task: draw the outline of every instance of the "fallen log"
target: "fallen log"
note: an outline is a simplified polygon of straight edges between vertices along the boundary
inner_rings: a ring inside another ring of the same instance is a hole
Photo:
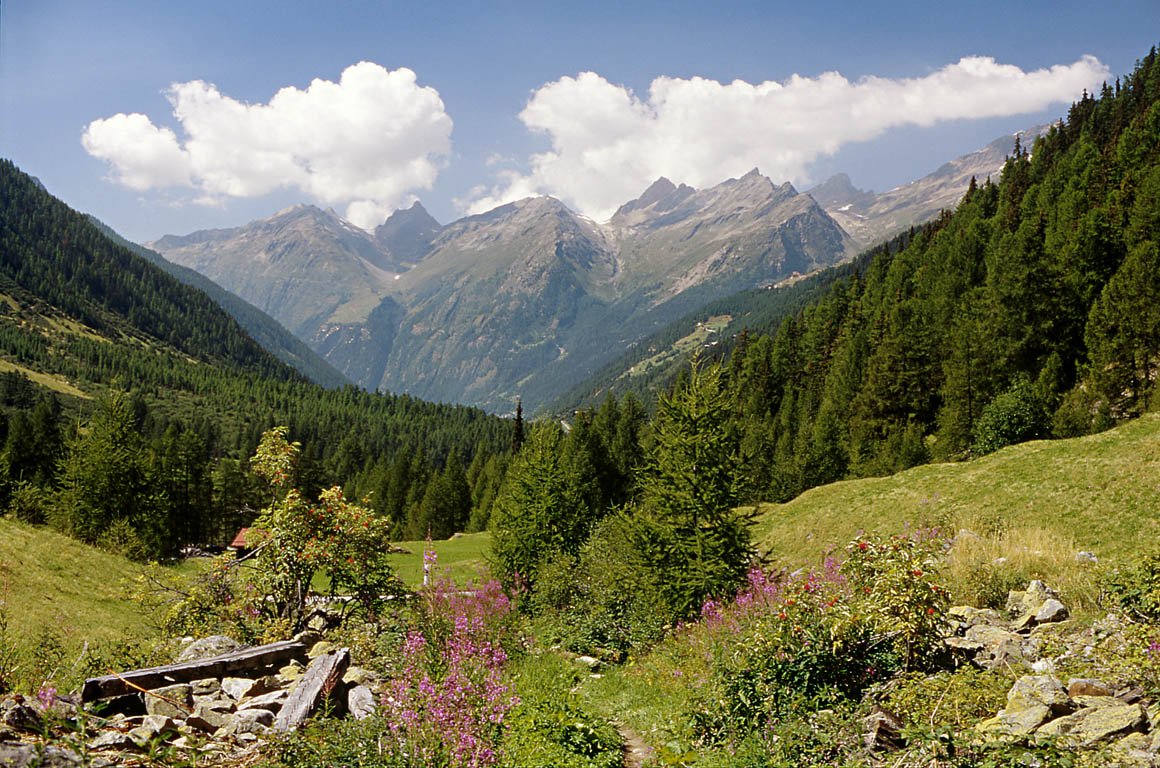
[[[294,730],[313,714],[319,705],[342,680],[349,664],[349,649],[341,648],[333,653],[321,655],[314,659],[284,703],[274,725],[274,731],[283,733]]]
[[[303,643],[296,641],[283,641],[240,650],[208,658],[175,664],[136,670],[87,679],[83,685],[81,695],[82,702],[90,702],[145,690],[212,677],[222,677],[240,672],[280,667],[292,660],[305,658],[307,648]]]

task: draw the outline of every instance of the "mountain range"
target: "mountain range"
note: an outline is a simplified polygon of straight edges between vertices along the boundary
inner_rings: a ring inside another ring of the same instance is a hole
[[[858,190],[841,174],[803,194],[787,183],[777,184],[756,170],[701,191],[661,177],[602,224],[574,212],[554,197],[532,197],[441,226],[419,203],[395,213],[371,234],[347,223],[332,211],[302,204],[241,227],[167,236],[146,245],[173,263],[196,270],[278,320],[346,377],[366,388],[404,392],[430,400],[460,402],[510,414],[520,399],[530,411],[542,406],[652,332],[709,301],[825,268],[892,234],[954,206],[973,177],[997,176],[1016,139],[1009,135],[914,182],[881,194]],[[1018,134],[1023,145],[1030,145],[1040,128]]]

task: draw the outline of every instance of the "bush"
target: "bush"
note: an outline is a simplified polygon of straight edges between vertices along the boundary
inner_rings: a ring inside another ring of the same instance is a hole
[[[984,408],[975,429],[975,439],[971,451],[976,455],[988,454],[1006,446],[1048,436],[1050,424],[1047,407],[1029,380],[1021,379],[1005,392],[999,395]]]
[[[1151,623],[1160,623],[1160,551],[1146,556],[1134,565],[1122,568],[1117,568],[1105,574],[1101,585],[1103,592],[1112,603],[1134,618]]]
[[[771,724],[857,699],[865,688],[897,667],[898,659],[891,644],[874,640],[870,623],[851,619],[850,595],[846,581],[832,560],[822,571],[777,578],[753,570],[747,588],[726,608],[708,602],[703,611],[703,626],[698,631],[713,635],[710,683],[688,715],[696,738],[705,745],[742,740],[747,734],[761,731]]]
[[[942,649],[942,631],[949,602],[949,591],[939,581],[946,542],[934,528],[886,538],[859,536],[846,547],[847,557],[840,570],[849,580],[853,595],[849,620],[853,622],[867,622],[874,632],[891,638],[907,668],[929,664]]]
[[[530,599],[531,611],[540,617],[540,624],[559,638],[559,643],[571,651],[601,654],[604,650],[618,654],[644,648],[658,641],[663,635],[670,613],[653,580],[651,571],[639,562],[632,544],[629,517],[614,515],[599,523],[592,536],[576,556],[560,555],[543,563],[536,579],[537,589]]]
[[[1013,682],[1011,678],[997,672],[977,669],[971,665],[952,672],[944,671],[928,677],[920,673],[908,673],[900,677],[886,698],[884,707],[909,724],[934,728],[951,726],[958,730],[964,730],[991,716],[1005,705],[1006,696]]]
[[[8,514],[23,522],[35,525],[40,525],[46,523],[49,503],[46,493],[38,487],[25,481],[17,481],[12,488],[7,507]]]

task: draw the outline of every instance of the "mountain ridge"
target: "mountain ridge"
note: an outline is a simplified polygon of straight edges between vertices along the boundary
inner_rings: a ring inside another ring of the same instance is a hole
[[[790,182],[776,183],[756,169],[701,190],[660,177],[601,224],[572,211],[560,200],[546,196],[525,198],[441,225],[417,202],[392,214],[374,233],[364,232],[313,206],[296,206],[239,228],[168,236],[151,243],[170,260],[203,272],[276,318],[347,376],[362,386],[472,404],[506,414],[520,398],[531,411],[549,402],[639,340],[706,303],[821,269],[853,256],[867,245],[956,205],[972,175],[997,173],[1015,137],[1010,135],[944,165],[928,176],[882,194],[860,190],[840,174],[802,194]],[[1021,133],[1028,146],[1041,129]]]

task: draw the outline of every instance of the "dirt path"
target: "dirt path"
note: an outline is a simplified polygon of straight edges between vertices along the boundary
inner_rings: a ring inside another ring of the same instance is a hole
[[[651,756],[652,750],[644,741],[639,734],[618,721],[612,721],[623,738],[623,759],[625,768],[642,768]]]

